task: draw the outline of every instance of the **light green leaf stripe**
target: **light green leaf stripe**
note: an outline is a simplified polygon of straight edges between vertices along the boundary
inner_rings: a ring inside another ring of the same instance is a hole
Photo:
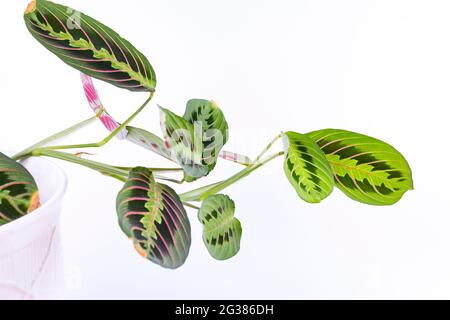
[[[297,192],[300,198],[309,203],[318,203],[330,195],[334,187],[332,170],[324,154],[313,140],[302,134],[294,132],[287,132],[283,134],[286,157],[284,165],[285,172],[288,179]]]
[[[105,81],[118,87],[133,91],[154,91],[156,84],[156,75],[147,58],[130,43],[113,30],[100,22],[80,12],[65,6],[44,0],[35,0],[30,3],[25,12],[24,17],[27,28],[36,40],[70,66],[94,78]]]
[[[193,99],[188,101],[185,113],[183,117],[189,122],[194,125],[194,130],[199,127],[202,137],[202,143],[203,147],[202,152],[202,164],[208,166],[208,172],[212,171],[216,164],[221,148],[227,143],[228,137],[228,123],[226,122],[224,114],[214,101],[212,101],[201,99]]]
[[[187,104],[185,113],[183,117],[178,116],[169,110],[160,107],[161,113],[161,126],[167,147],[177,162],[185,170],[185,181],[191,182],[207,175],[214,169],[221,150],[228,140],[228,126],[223,113],[216,104],[212,101],[201,99],[191,99]]]
[[[179,197],[169,186],[155,182],[152,172],[148,168],[138,167],[131,170],[129,177],[117,197],[116,205],[119,224],[123,232],[132,240],[136,250],[145,258],[165,268],[175,269],[183,265],[188,256],[191,243],[191,230],[188,217]]]
[[[325,154],[332,168],[336,186],[352,199],[369,205],[391,205],[399,201],[406,191],[413,189],[412,173],[409,164],[399,151],[390,145],[377,139],[357,133],[338,129],[325,129],[306,134],[317,143]]]
[[[2,153],[0,153],[0,225],[6,224],[23,216],[31,212],[40,206],[38,188],[34,179],[25,167]]]
[[[208,167],[202,163],[201,134],[196,134],[193,124],[192,124],[182,117],[179,116],[167,109],[160,107],[161,127],[167,149],[170,151],[171,157],[184,169],[186,181],[191,182],[208,174]]]
[[[203,236],[203,240],[208,250],[212,257],[218,260],[226,260],[231,258],[239,252],[240,248],[240,242],[242,235],[242,229],[239,220],[234,217],[235,208],[235,204],[228,196],[219,194],[208,197],[202,204],[198,214],[199,221],[204,225]]]

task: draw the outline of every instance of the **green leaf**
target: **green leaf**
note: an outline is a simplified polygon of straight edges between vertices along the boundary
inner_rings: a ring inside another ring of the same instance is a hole
[[[226,260],[231,258],[239,252],[240,248],[240,242],[242,235],[242,230],[240,221],[234,217],[235,205],[233,201],[227,195],[212,195],[203,202],[198,214],[200,222],[204,225],[203,236],[203,240],[208,250],[212,257],[218,260]]]
[[[137,251],[144,257],[165,268],[175,269],[183,265],[187,258],[191,243],[191,229],[189,219],[180,199],[173,189],[166,185],[155,182],[152,172],[146,168],[138,167],[131,170],[129,177],[117,198],[117,212],[120,226],[124,233],[132,240]]]
[[[201,133],[195,131],[193,125],[183,118],[164,108],[160,107],[161,121],[161,126],[163,133],[166,147],[168,148],[171,154],[171,158],[175,160],[183,169],[185,174],[185,180],[191,182],[208,174],[208,167],[202,163],[201,140]]]
[[[28,29],[36,40],[70,66],[94,78],[105,81],[118,87],[134,91],[154,91],[156,84],[156,75],[147,58],[130,43],[110,28],[98,21],[80,12],[59,4],[43,0],[35,0],[30,3],[24,15],[25,22]]]
[[[318,203],[330,195],[334,186],[332,170],[324,154],[315,142],[305,135],[294,132],[288,132],[283,134],[286,157],[284,165],[285,172],[288,179],[297,192],[300,198],[309,203]]]
[[[207,175],[214,169],[221,150],[228,140],[228,126],[223,113],[213,101],[196,99],[188,101],[185,113],[183,117],[177,115],[167,109],[161,108],[161,125],[166,145],[169,149],[179,165],[184,169],[186,181],[190,182]]]
[[[163,140],[161,138],[150,132],[140,128],[129,126],[126,128],[127,132],[127,140],[128,140],[146,149],[151,150],[156,153],[170,160],[170,152],[165,145]]]
[[[223,113],[214,101],[210,101],[201,99],[193,99],[188,101],[184,117],[187,121],[194,125],[194,128],[200,128],[199,132],[202,132],[203,155],[202,159],[202,163],[208,166],[208,172],[212,171],[215,166],[221,150],[228,140],[228,124]]]
[[[13,160],[2,153],[0,153],[0,225],[6,224],[27,214],[38,208],[40,206],[39,199],[39,194],[37,185],[31,174],[19,163]]]
[[[348,131],[335,129],[326,129],[307,133],[320,147],[325,154],[333,170],[336,186],[352,199],[369,205],[391,205],[399,201],[405,192],[413,189],[413,182],[411,169],[407,161],[395,148],[384,142],[368,136]]]

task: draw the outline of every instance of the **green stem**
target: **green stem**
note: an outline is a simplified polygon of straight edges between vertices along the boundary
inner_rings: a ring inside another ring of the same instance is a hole
[[[180,172],[184,170],[181,168],[146,168],[149,170],[153,172],[166,173],[176,172]],[[134,167],[124,167],[114,166],[114,168],[124,170],[130,171]]]
[[[254,161],[253,163],[256,163],[260,161],[264,155],[265,154],[269,151],[272,146],[281,138],[282,138],[282,134],[279,134],[272,140]]]
[[[153,97],[154,93],[152,92],[149,97],[140,108],[135,111],[130,117],[117,128],[112,132],[105,138],[99,142],[82,144],[68,145],[55,146],[44,148],[50,150],[56,150],[73,149],[96,148],[102,147],[115,137],[121,130],[125,129],[128,124],[146,107]]]
[[[13,157],[14,161],[22,158],[33,150],[40,147],[44,146],[52,142],[67,136],[72,133],[80,129],[81,129],[95,121],[97,117],[95,116],[90,118],[76,124],[70,127],[50,136],[44,139],[25,149],[14,156]]]
[[[199,201],[203,200],[209,196],[216,194],[242,179],[246,177],[256,170],[263,166],[269,162],[285,154],[283,152],[279,152],[268,157],[264,160],[257,163],[255,163],[251,166],[244,169],[228,179],[227,180],[210,185],[181,194],[180,197],[183,201]]]
[[[126,181],[129,174],[129,171],[133,168],[117,167],[94,161],[81,158],[77,156],[71,154],[58,151],[50,150],[43,148],[33,150],[31,155],[37,157],[42,156],[49,157],[73,163],[78,164],[96,171],[107,176],[112,177],[121,181],[124,182]],[[180,181],[163,176],[159,175],[155,175],[155,178],[160,180],[167,181],[179,184],[183,183],[183,181]],[[162,172],[168,168],[152,168],[150,169],[156,172]]]
[[[108,176],[116,179],[122,182],[126,182],[127,180],[128,179],[124,177],[119,175],[110,174],[102,173],[103,174],[106,176]]]
[[[183,205],[187,207],[189,207],[193,209],[198,210],[201,208],[199,207],[194,205],[188,202],[182,202]]]
[[[89,168],[99,172],[106,175],[117,178],[123,182],[123,178],[128,176],[128,171],[115,168],[109,165],[94,161],[80,158],[74,155],[62,152],[45,149],[34,149],[31,155],[37,157],[42,156],[49,157],[81,165]]]
[[[222,151],[220,154],[220,158],[224,160],[236,163],[247,167],[251,165],[252,165],[253,161],[247,156],[240,154],[228,151]]]
[[[182,184],[184,183],[184,179],[180,180],[178,180],[174,179],[159,175],[155,175],[155,178],[161,180],[174,183],[178,184]]]

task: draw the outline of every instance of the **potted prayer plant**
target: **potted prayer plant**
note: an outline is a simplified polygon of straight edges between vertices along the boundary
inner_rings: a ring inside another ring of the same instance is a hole
[[[37,41],[69,66],[80,71],[85,95],[96,116],[56,134],[14,155],[0,154],[0,230],[28,216],[44,217],[43,207],[39,208],[39,192],[46,192],[45,185],[39,186],[21,163],[25,160],[45,157],[71,162],[96,171],[110,178],[122,181],[123,187],[116,196],[117,217],[120,228],[131,241],[138,253],[159,266],[172,269],[180,267],[187,259],[191,243],[191,223],[202,223],[204,244],[212,257],[219,260],[230,259],[239,252],[242,233],[241,223],[235,216],[239,211],[230,197],[223,193],[226,188],[256,171],[272,160],[283,156],[285,176],[299,198],[310,203],[318,203],[327,198],[336,187],[351,199],[365,204],[379,206],[392,205],[399,201],[405,192],[413,188],[412,173],[407,161],[395,148],[384,142],[366,135],[339,129],[322,129],[306,133],[287,131],[277,135],[260,154],[253,158],[222,150],[229,137],[229,126],[223,109],[210,99],[190,99],[182,116],[160,106],[162,136],[130,125],[131,121],[148,105],[154,96],[157,82],[155,72],[145,55],[111,28],[80,12],[59,4],[44,0],[34,0],[27,7],[24,16],[26,27]],[[146,167],[121,167],[86,159],[86,151],[102,147],[115,137],[138,145],[167,159],[167,168],[154,168],[150,162]],[[146,101],[121,124],[107,113],[101,102],[91,78],[109,83],[126,91],[147,93]],[[205,177],[217,166],[220,159],[236,162],[242,169],[228,179],[180,194],[176,190],[177,184],[193,182]],[[110,132],[104,139],[95,142],[70,145],[55,144],[56,139],[60,139],[92,122],[98,117]],[[183,179],[179,182],[170,175],[178,172],[183,174]]]

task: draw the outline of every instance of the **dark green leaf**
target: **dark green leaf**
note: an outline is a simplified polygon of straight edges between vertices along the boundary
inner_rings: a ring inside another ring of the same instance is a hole
[[[96,20],[80,12],[59,4],[43,0],[37,0],[30,3],[24,15],[25,22],[28,29],[36,40],[70,66],[92,77],[105,81],[118,87],[134,91],[154,91],[156,84],[156,78],[155,73],[147,58],[126,40],[110,28]]]
[[[2,153],[0,153],[0,226],[19,218],[36,209],[40,205],[38,188],[34,179],[28,171],[19,163],[11,159]]]
[[[288,179],[299,195],[305,201],[311,203],[318,203],[330,195],[334,187],[332,170],[324,154],[315,142],[305,135],[294,132],[288,132],[283,134],[283,138],[286,151],[286,157],[284,165],[285,172]]]
[[[180,267],[186,260],[189,252],[191,241],[191,230],[188,217],[179,197],[171,188],[166,185],[155,182],[152,172],[145,168],[138,167],[131,170],[129,177],[117,198],[117,212],[121,229],[133,242],[137,251],[144,257],[163,267],[173,269]]]
[[[391,205],[399,201],[406,191],[413,189],[412,172],[406,160],[395,148],[384,142],[371,137],[349,131],[334,129],[327,129],[312,132],[308,134],[320,147],[325,154],[333,170],[336,186],[352,199],[364,203],[374,205]]]
[[[242,229],[239,220],[234,217],[235,205],[233,201],[226,195],[212,195],[203,202],[198,214],[200,222],[204,225],[203,238],[205,244],[212,257],[218,260],[226,260],[231,258],[239,252],[240,248],[240,242],[242,235]]]
[[[214,101],[210,101],[201,99],[195,99],[188,101],[184,117],[187,121],[193,124],[195,129],[202,133],[202,155],[203,153],[202,162],[203,164],[208,166],[208,172],[212,171],[215,166],[221,150],[228,140],[228,124],[223,113]]]

